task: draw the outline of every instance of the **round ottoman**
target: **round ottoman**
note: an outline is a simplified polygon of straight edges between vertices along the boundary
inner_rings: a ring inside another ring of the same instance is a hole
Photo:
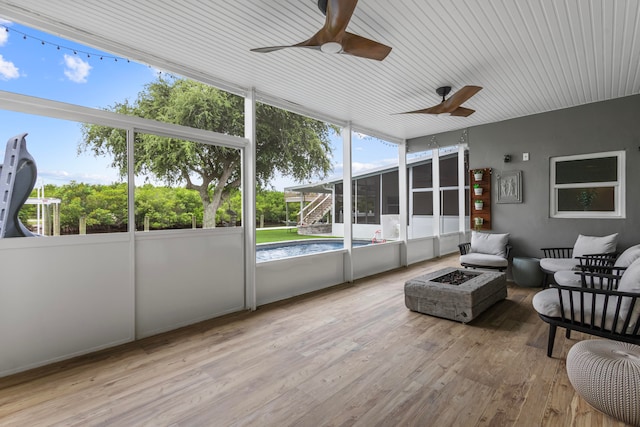
[[[566,366],[569,380],[579,395],[592,406],[605,413],[629,424],[640,426],[640,346],[627,343],[608,340],[586,340],[577,343],[569,350],[566,361]]]

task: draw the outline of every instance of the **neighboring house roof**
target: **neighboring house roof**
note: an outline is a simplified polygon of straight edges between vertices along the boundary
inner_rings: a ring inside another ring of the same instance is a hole
[[[294,186],[286,187],[284,191],[289,191],[311,193],[327,193],[332,191],[333,185],[342,182],[342,175],[334,175],[325,180],[307,184],[302,184]],[[387,165],[353,174],[351,178],[356,179],[396,171],[398,170],[398,164],[393,165]],[[408,168],[432,162],[432,156],[431,152],[426,152],[422,155],[413,157],[407,159],[407,168]],[[441,154],[439,158],[450,158],[457,155],[457,150]]]

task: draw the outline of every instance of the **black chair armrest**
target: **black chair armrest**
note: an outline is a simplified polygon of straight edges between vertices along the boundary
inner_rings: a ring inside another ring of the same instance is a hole
[[[617,290],[618,285],[623,273],[627,269],[624,267],[614,267],[612,266],[608,268],[604,267],[595,267],[600,270],[606,269],[606,272],[600,271],[588,271],[584,270],[577,273],[581,276],[582,287],[585,288],[596,289]]]
[[[572,258],[573,247],[568,248],[566,247],[558,247],[556,248],[540,248],[543,252],[545,258]]]
[[[468,243],[463,243],[458,245],[460,253],[460,255],[465,255],[469,253],[470,251],[470,242],[466,242]]]
[[[617,251],[612,253],[592,254],[586,254],[582,256],[574,257],[579,260],[579,265],[592,266],[604,266],[613,265],[618,255]]]
[[[466,242],[468,243],[463,243],[458,245],[460,253],[460,255],[465,255],[469,253],[470,253],[470,246],[471,246],[470,242]],[[505,248],[506,250],[506,259],[510,259],[510,254],[512,249],[511,245],[507,244]]]
[[[571,325],[567,327],[589,333],[593,333],[611,339],[617,339],[621,336],[626,337],[634,337],[635,342],[639,339],[640,321],[640,315],[633,309],[640,304],[640,293],[619,291],[610,289],[586,288],[578,288],[571,286],[564,286],[553,284],[552,287],[558,289],[558,294],[562,321]],[[623,301],[629,301],[628,311],[624,319],[619,319]],[[613,319],[608,319],[613,324],[608,326],[607,315],[610,311],[606,307],[616,310]],[[598,294],[602,297],[600,301],[604,308],[597,313],[596,304]],[[587,301],[590,301],[590,315],[586,314],[584,309]],[[634,325],[633,331],[629,331],[629,325]],[[585,295],[591,295],[591,299],[586,299]],[[566,317],[565,312],[568,312],[570,317]],[[613,279],[617,287],[617,279]],[[572,308],[567,311],[564,307]],[[618,277],[613,275],[609,276]]]

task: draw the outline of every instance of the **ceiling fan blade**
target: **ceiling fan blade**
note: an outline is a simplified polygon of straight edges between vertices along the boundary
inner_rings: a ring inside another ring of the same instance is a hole
[[[383,44],[345,31],[342,41],[342,45],[343,53],[365,58],[381,61],[391,52],[392,48]]]
[[[288,46],[278,46],[262,47],[258,47],[254,49],[250,49],[251,52],[265,53],[274,52],[277,50],[286,49],[293,47],[305,47],[309,49],[315,49],[320,50],[320,45],[308,44],[311,40],[307,40],[306,42],[295,44]]]
[[[273,46],[271,47],[266,47],[250,49],[251,52],[266,53],[267,53],[287,48],[294,46]]]
[[[431,107],[423,109],[399,113],[397,114],[439,114],[443,112],[442,104],[443,106],[442,102],[441,104]]]
[[[482,87],[476,86],[464,86],[453,95],[445,101],[443,102],[444,106],[444,112],[448,112],[450,113],[457,109],[459,106],[473,96],[482,89]]]
[[[340,37],[345,31],[355,10],[358,0],[329,0],[327,4],[327,9],[325,25],[320,31],[326,33],[331,39],[326,41],[338,41]]]
[[[451,116],[466,117],[474,113],[475,111],[476,110],[466,108],[464,107],[458,107],[458,108],[451,112]]]

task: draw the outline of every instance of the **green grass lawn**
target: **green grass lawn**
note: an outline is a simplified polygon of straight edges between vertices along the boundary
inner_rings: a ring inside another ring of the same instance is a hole
[[[296,227],[292,229],[278,229],[270,230],[266,229],[256,230],[256,244],[264,243],[284,241],[295,240],[321,238],[331,238],[331,236],[298,235]]]

